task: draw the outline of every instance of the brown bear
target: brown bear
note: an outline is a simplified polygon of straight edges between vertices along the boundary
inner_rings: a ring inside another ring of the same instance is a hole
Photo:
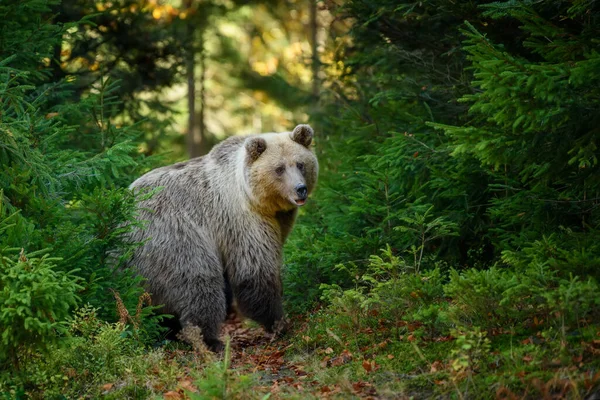
[[[156,194],[139,204],[139,219],[147,221],[145,227],[133,232],[130,239],[144,243],[134,254],[130,263],[144,278],[154,303],[163,305],[163,312],[175,315],[182,326],[200,326],[207,347],[218,352],[222,347],[219,337],[220,326],[226,317],[227,301],[226,291],[231,291],[242,314],[262,324],[268,331],[272,331],[283,318],[281,277],[282,247],[294,223],[298,207],[303,205],[317,183],[318,161],[310,147],[314,133],[309,125],[299,125],[291,132],[230,137],[212,149],[208,155],[150,171],[135,181],[130,187],[135,191],[158,189]]]

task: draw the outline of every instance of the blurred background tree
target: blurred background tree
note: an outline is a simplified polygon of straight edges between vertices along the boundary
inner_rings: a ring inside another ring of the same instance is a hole
[[[171,1],[129,0],[102,1],[90,0],[65,0],[52,7],[53,19],[58,24],[78,22],[69,33],[69,37],[54,46],[50,66],[55,82],[70,75],[74,81],[73,98],[85,96],[104,76],[119,82],[118,95],[123,102],[118,112],[123,122],[143,124],[146,135],[143,150],[147,155],[171,150],[173,160],[206,153],[215,142],[231,134],[288,129],[296,120],[306,120],[307,116],[302,108],[310,103],[310,94],[318,86],[312,83],[313,66],[320,61],[311,54],[325,39],[323,28],[319,34],[317,27],[325,24],[328,17],[321,9],[322,17],[317,15],[316,2],[307,1],[221,1],[175,0]]]

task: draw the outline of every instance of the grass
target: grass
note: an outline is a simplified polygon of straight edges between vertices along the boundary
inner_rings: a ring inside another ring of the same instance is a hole
[[[251,321],[231,320],[224,325],[223,334],[229,343],[224,354],[215,356],[197,344],[198,332],[188,334],[193,345],[166,341],[155,347],[144,346],[132,326],[121,323],[109,324],[98,319],[93,309],[87,308],[77,313],[69,333],[45,354],[30,354],[23,358],[18,371],[5,371],[0,377],[0,397],[9,398],[203,399],[274,399],[349,398],[548,399],[563,398],[582,399],[600,388],[600,323],[592,309],[579,319],[568,318],[559,311],[550,312],[543,308],[528,311],[521,320],[512,318],[502,328],[492,313],[489,318],[445,296],[440,289],[430,290],[427,285],[440,285],[433,279],[410,278],[419,289],[411,288],[407,282],[397,286],[408,294],[401,297],[386,286],[373,296],[355,291],[336,293],[336,301],[311,313],[294,317],[290,333],[284,338],[272,337]],[[488,322],[484,329],[473,325],[472,321]],[[426,297],[419,293],[438,293]]]

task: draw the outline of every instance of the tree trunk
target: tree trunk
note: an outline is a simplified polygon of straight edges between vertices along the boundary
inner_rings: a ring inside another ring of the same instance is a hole
[[[199,155],[207,154],[210,150],[210,145],[208,141],[208,132],[206,131],[205,118],[205,97],[206,89],[205,91],[206,77],[206,58],[204,36],[205,33],[203,29],[200,35],[199,42],[199,65],[201,70],[200,74],[199,83],[200,86],[199,101],[198,119],[197,119],[199,138],[198,151]]]
[[[312,56],[312,75],[313,79],[312,86],[312,92],[314,104],[318,102],[320,91],[319,77],[320,63],[318,53],[318,43],[317,39],[318,33],[317,8],[317,0],[309,0],[310,4],[310,32],[311,36]]]
[[[188,154],[191,159],[199,155],[197,151],[196,124],[196,103],[195,66],[195,54],[194,39],[196,27],[192,18],[189,18],[187,24],[187,32],[186,32],[188,48],[186,50],[186,74],[188,89],[187,99],[188,105],[188,122],[186,144]],[[192,5],[192,0],[186,0],[185,4],[188,14],[191,9]]]

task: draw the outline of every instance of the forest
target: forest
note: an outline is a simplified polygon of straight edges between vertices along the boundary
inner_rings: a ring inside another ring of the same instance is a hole
[[[14,399],[599,399],[600,387],[600,3],[592,0],[1,0],[0,5],[0,398]],[[271,335],[253,320],[231,315],[222,328],[224,352],[209,352],[196,331],[174,340],[166,337],[167,321],[128,261],[139,245],[124,238],[143,223],[136,218],[143,195],[129,190],[131,182],[152,169],[207,154],[213,146],[231,135],[288,131],[305,122],[315,129],[314,148],[320,165],[318,186],[302,209],[284,248],[283,293],[289,328],[283,336]]]

